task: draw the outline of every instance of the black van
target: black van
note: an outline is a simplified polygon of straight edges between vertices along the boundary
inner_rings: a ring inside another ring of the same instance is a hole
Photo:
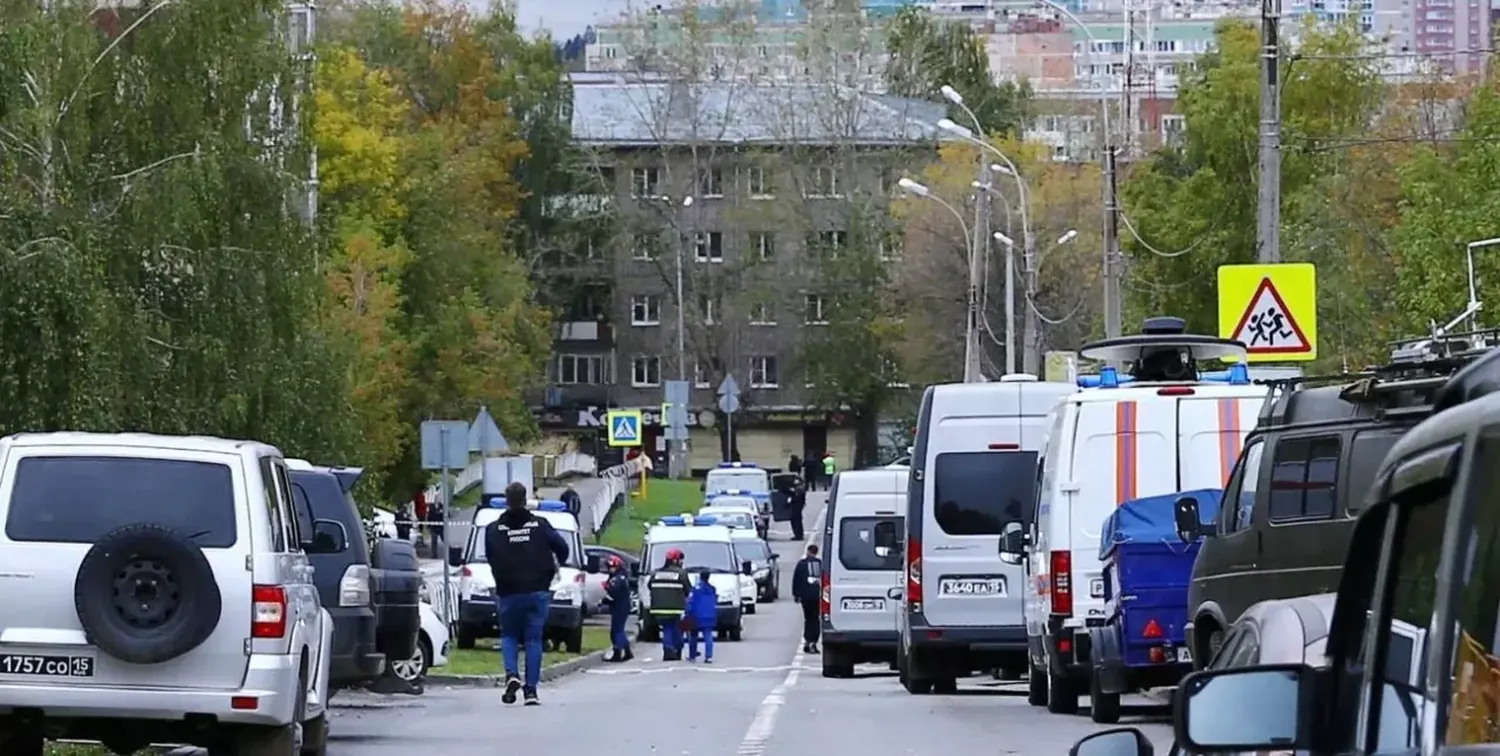
[[[1271,389],[1255,429],[1248,436],[1226,487],[1217,523],[1205,529],[1198,525],[1196,502],[1188,498],[1178,502],[1178,528],[1187,537],[1207,535],[1196,560],[1188,596],[1189,618],[1187,637],[1195,667],[1202,669],[1222,642],[1224,631],[1248,608],[1259,601],[1330,592],[1338,585],[1343,556],[1361,503],[1389,449],[1410,429],[1431,414],[1434,396],[1456,371],[1474,360],[1473,354],[1435,354],[1425,351],[1358,374],[1270,381]]]

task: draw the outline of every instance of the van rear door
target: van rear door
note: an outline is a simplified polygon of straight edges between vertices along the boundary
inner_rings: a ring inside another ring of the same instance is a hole
[[[1180,398],[1177,405],[1179,449],[1178,465],[1179,491],[1224,488],[1242,449],[1246,437],[1256,424],[1263,397],[1195,397]]]
[[[947,436],[935,432],[930,443],[937,449],[929,472],[931,492],[925,518],[923,552],[924,614],[933,626],[975,626],[1020,625],[1024,620],[1022,574],[1019,567],[1001,562],[997,547],[999,537],[1009,522],[1029,523],[1034,507],[1038,452],[1006,449],[986,450],[937,448]]]
[[[899,589],[904,574],[901,551],[893,550],[883,556],[876,551],[876,529],[884,524],[895,527],[891,532],[905,532],[904,517],[897,514],[897,506],[905,499],[904,491],[898,495],[858,494],[848,497],[867,501],[844,501],[840,507],[851,515],[840,515],[831,530],[832,550],[830,568],[830,624],[840,632],[892,632],[896,630]]]

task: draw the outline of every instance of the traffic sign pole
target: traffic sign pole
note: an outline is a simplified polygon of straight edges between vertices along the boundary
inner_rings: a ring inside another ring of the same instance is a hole
[[[443,566],[443,620],[450,629],[453,627],[451,574],[452,568],[448,555],[446,520],[450,516],[452,493],[448,466],[444,465],[441,475],[442,507],[443,520],[435,530],[433,541],[435,546],[441,541],[441,548],[437,550]],[[446,448],[449,429],[445,425],[440,431],[444,448]]]

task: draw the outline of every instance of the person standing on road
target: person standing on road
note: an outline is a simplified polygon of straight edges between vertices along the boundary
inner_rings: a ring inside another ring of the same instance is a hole
[[[543,656],[543,635],[551,597],[551,585],[560,564],[569,557],[568,542],[545,520],[537,517],[527,509],[528,490],[522,483],[511,483],[505,490],[506,509],[485,531],[485,553],[494,578],[496,607],[506,679],[502,701],[507,704],[514,704],[518,692],[523,692],[526,706],[539,704],[537,692]],[[519,675],[519,652],[523,644],[526,652],[525,681]]]
[[[822,466],[825,490],[831,490],[833,479],[837,471],[837,462],[835,456],[831,451],[826,451],[822,459]]]
[[[700,639],[704,646],[704,664],[712,663],[714,648],[714,636],[717,620],[718,595],[710,580],[710,573],[707,569],[700,571],[698,583],[694,586],[689,596],[686,617],[690,624],[688,634],[689,661],[695,661],[698,656],[698,646]]]
[[[574,488],[570,486],[560,495],[560,501],[564,503],[569,513],[576,517],[580,516],[581,512],[581,497]]]
[[[679,549],[673,548],[667,551],[665,564],[651,575],[647,587],[650,603],[650,614],[660,629],[663,649],[663,661],[680,660],[683,643],[681,621],[686,611],[688,596],[692,590],[692,585],[683,566],[684,553]]]
[[[608,562],[609,574],[605,587],[610,619],[610,634],[612,646],[612,655],[605,660],[617,663],[633,660],[633,654],[625,628],[631,609],[631,601],[629,575],[620,557],[611,555]]]
[[[787,472],[793,475],[801,475],[803,466],[803,463],[799,455],[795,454],[791,454],[787,466]]]
[[[805,557],[798,562],[794,569],[793,582],[793,597],[801,605],[803,612],[803,634],[804,640],[803,651],[807,653],[819,653],[818,645],[820,625],[821,578],[823,573],[823,564],[818,556],[819,550],[817,545],[811,543],[807,548]]]

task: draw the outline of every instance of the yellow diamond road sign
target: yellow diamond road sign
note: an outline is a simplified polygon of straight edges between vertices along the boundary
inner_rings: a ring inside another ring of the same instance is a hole
[[[1258,265],[1227,265],[1218,267],[1219,336],[1246,344],[1249,362],[1284,362],[1313,360],[1317,357],[1316,267],[1308,262]]]
[[[608,445],[614,447],[637,447],[642,445],[642,413],[638,410],[617,410],[606,413],[606,424]]]

